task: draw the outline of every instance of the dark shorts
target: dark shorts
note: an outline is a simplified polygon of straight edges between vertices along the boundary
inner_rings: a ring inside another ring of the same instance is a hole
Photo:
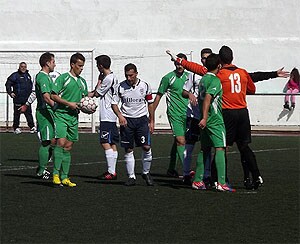
[[[108,143],[112,145],[115,144],[119,143],[119,134],[118,129],[116,125],[116,122],[102,121],[100,122],[99,131],[99,139],[101,144]]]
[[[234,142],[239,143],[251,143],[251,128],[248,110],[249,109],[246,108],[242,109],[223,109],[223,117],[225,125],[226,131],[226,138],[227,146],[232,146]]]
[[[120,126],[121,144],[122,147],[127,148],[134,148],[134,142],[136,146],[150,145],[150,133],[148,124],[149,122],[147,115],[139,118],[126,118],[127,122],[127,126]]]
[[[185,135],[186,143],[188,144],[192,144],[198,141],[200,141],[200,137],[201,135],[200,133],[199,120],[194,118],[188,117],[187,116],[186,125],[186,131]]]

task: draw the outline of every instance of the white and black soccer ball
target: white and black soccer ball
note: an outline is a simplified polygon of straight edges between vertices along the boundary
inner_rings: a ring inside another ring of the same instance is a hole
[[[83,97],[80,102],[79,105],[79,107],[82,112],[87,114],[91,114],[95,112],[98,106],[97,105],[95,100],[91,97]]]

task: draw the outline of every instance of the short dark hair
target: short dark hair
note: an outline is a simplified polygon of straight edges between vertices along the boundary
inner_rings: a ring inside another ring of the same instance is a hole
[[[53,57],[54,59],[54,54],[53,54],[49,52],[46,52],[44,53],[40,56],[39,63],[41,67],[42,67],[46,66],[47,62],[50,62]]]
[[[211,54],[213,53],[211,49],[209,48],[205,48],[201,50],[201,58],[202,56],[202,55],[206,53]]]
[[[135,64],[131,63],[130,63],[126,65],[125,64],[124,71],[126,72],[132,69],[136,72],[137,72],[137,68]]]
[[[81,53],[77,52],[78,53],[73,54],[70,59],[70,64],[74,63],[74,65],[77,61],[78,60],[83,60],[81,61],[85,62],[85,58]]]
[[[220,58],[218,54],[213,53],[211,54],[207,57],[205,64],[205,68],[206,67],[208,71],[212,71],[216,69],[217,69],[217,68],[221,61],[220,62]]]
[[[95,59],[97,63],[97,67],[98,66],[102,65],[104,67],[102,68],[109,69],[111,64],[111,60],[109,56],[105,55],[100,55],[95,58]]]
[[[219,55],[222,63],[227,64],[231,64],[233,59],[233,52],[231,48],[227,46],[223,45],[219,51]]]
[[[186,55],[182,53],[178,53],[177,56],[177,57],[187,60],[187,56]]]

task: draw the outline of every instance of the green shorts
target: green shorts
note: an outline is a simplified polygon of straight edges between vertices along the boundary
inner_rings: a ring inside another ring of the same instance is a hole
[[[208,146],[218,148],[225,148],[226,146],[226,134],[225,125],[223,124],[218,124],[220,125],[208,126],[202,131],[201,138],[201,145],[204,146]]]
[[[53,112],[50,110],[45,109],[41,110],[36,110],[36,116],[37,124],[38,136],[41,141],[46,141],[50,140],[54,138],[54,127]]]
[[[174,116],[170,116],[168,115],[169,124],[170,124],[173,134],[173,136],[177,137],[178,136],[185,136],[186,130],[186,116],[180,116],[176,117]]]
[[[69,141],[74,142],[78,141],[78,116],[70,115],[66,113],[55,112],[54,114],[55,132],[55,138],[65,138]]]

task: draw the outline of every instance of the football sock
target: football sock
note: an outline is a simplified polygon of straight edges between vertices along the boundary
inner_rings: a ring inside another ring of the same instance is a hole
[[[129,178],[133,178],[136,179],[135,173],[134,170],[135,164],[135,160],[133,152],[134,151],[127,153],[126,152],[124,156],[125,158],[127,173]]]
[[[61,180],[65,180],[64,179],[69,177],[69,173],[71,161],[71,155],[70,151],[64,150],[63,151],[63,158],[61,168]]]
[[[49,153],[48,162],[50,160],[54,153],[54,151],[55,145],[50,145],[49,149]]]
[[[260,174],[257,163],[256,158],[253,152],[250,147],[249,147],[247,143],[246,145],[238,145],[239,150],[243,157],[246,162],[247,165],[252,175],[253,179],[253,180],[257,180],[260,175]]]
[[[250,178],[250,174],[249,169],[247,162],[243,156],[242,152],[241,155],[241,162],[243,170],[244,176],[244,180],[247,180],[245,179]]]
[[[204,178],[212,177],[211,176],[211,150],[207,151],[205,151],[203,152],[204,156]]]
[[[218,178],[218,182],[222,184],[225,184],[225,151],[223,150],[216,150],[215,161],[217,172]]]
[[[42,174],[46,167],[48,162],[49,152],[50,145],[45,146],[41,145],[39,149],[39,154],[38,152],[39,160],[39,170],[38,174]]]
[[[218,181],[217,176],[217,172],[215,160],[215,153],[212,159],[211,166],[211,178],[213,182],[217,182]]]
[[[118,151],[113,151],[114,159],[114,172],[116,172],[116,166],[118,158]]]
[[[184,177],[185,175],[189,175],[190,174],[192,158],[192,153],[194,148],[194,144],[186,144],[185,147],[184,155],[183,166],[183,173]]]
[[[113,149],[107,149],[106,151],[105,149],[105,154],[108,168],[108,172],[111,174],[115,174],[115,157]]]
[[[177,157],[177,147],[176,143],[173,143],[171,150],[170,157],[169,170],[174,170],[176,169]]]
[[[177,155],[179,160],[181,161],[183,167],[184,154],[185,148],[185,147],[186,146],[177,146]]]
[[[196,163],[196,170],[194,178],[194,182],[199,182],[203,180],[204,165],[203,162],[203,153],[201,150],[198,154],[197,160]]]
[[[142,162],[143,170],[143,174],[146,174],[150,172],[151,165],[152,159],[152,153],[151,149],[148,151],[144,151],[143,149],[142,156]]]
[[[62,147],[58,146],[57,145],[54,149],[54,161],[53,174],[57,174],[59,175],[62,163],[63,157],[63,153],[64,149]]]

